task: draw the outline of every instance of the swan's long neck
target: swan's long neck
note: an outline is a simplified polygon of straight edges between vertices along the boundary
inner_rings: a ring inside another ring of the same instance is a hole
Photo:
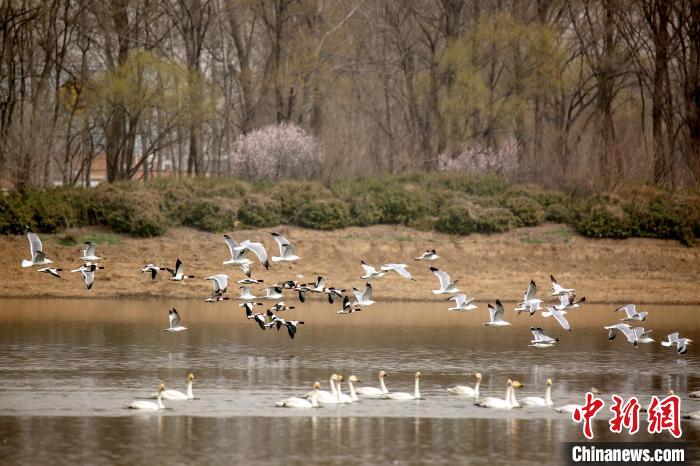
[[[311,405],[313,408],[317,408],[319,406],[318,403],[317,399],[318,393],[318,389],[314,389],[310,399],[311,403]]]
[[[389,393],[389,392],[385,385],[384,381],[384,377],[381,377],[380,375],[379,380],[380,390],[385,394]]]
[[[551,385],[547,385],[545,392],[545,398],[544,396],[545,402],[545,404],[550,405],[554,404],[553,403],[551,397]]]
[[[158,408],[162,410],[166,408],[165,407],[162,401],[162,391],[159,391],[158,395],[157,396],[157,402]]]
[[[421,398],[419,388],[419,380],[420,380],[417,376],[415,380],[414,397],[417,398]]]
[[[512,386],[509,384],[508,384],[506,389],[505,398],[504,398],[506,402],[511,403],[511,396]]]
[[[337,397],[337,390],[335,384],[335,379],[336,378],[332,377],[329,379],[329,383],[331,388],[331,393],[335,396]]]
[[[187,385],[186,395],[188,399],[192,399],[194,398],[193,393],[193,382],[188,380]]]
[[[341,400],[341,396],[342,392],[341,381],[339,380],[338,379],[337,384],[336,390],[335,393],[336,399],[339,403]]]
[[[479,389],[481,381],[481,378],[479,378],[476,383],[474,387],[474,395],[478,397],[479,395]]]
[[[358,398],[355,391],[354,386],[352,381],[348,380],[348,384],[350,393],[351,400],[354,401],[358,401]]]
[[[510,391],[511,395],[510,402],[511,407],[518,407],[520,406],[516,399],[515,393],[515,389],[512,387],[510,388],[511,392]]]

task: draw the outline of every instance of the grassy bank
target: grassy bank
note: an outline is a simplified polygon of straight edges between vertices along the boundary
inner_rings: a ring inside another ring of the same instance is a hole
[[[235,179],[157,179],[146,185],[134,182],[101,185],[94,189],[66,188],[12,192],[0,196],[0,234],[19,234],[27,223],[39,232],[50,233],[88,226],[103,226],[114,232],[146,237],[163,235],[171,227],[185,226],[209,232],[220,232],[278,225],[291,225],[317,230],[332,230],[351,226],[402,225],[425,231],[435,231],[464,236],[475,233],[492,234],[553,222],[569,225],[582,235],[600,238],[642,237],[678,240],[690,246],[700,234],[700,197],[697,193],[681,192],[671,193],[645,187],[630,189],[619,194],[577,195],[544,190],[536,186],[511,184],[495,176],[473,177],[462,174],[438,173],[420,173],[380,177],[344,180],[329,187],[317,182],[296,181],[251,183]]]
[[[567,286],[574,287],[591,302],[616,303],[700,303],[697,280],[700,269],[700,249],[685,247],[676,241],[636,238],[621,240],[585,238],[565,225],[547,223],[539,226],[518,228],[501,234],[458,236],[416,230],[408,227],[383,225],[322,231],[293,227],[242,229],[232,233],[236,240],[251,239],[262,241],[271,253],[277,246],[268,232],[274,228],[295,243],[300,259],[297,263],[274,263],[269,271],[254,265],[255,276],[268,284],[287,279],[314,281],[318,275],[325,275],[330,286],[349,288],[362,285],[360,261],[364,260],[376,266],[384,262],[405,262],[418,281],[413,282],[392,274],[376,281],[374,294],[378,302],[389,300],[439,300],[429,291],[437,286],[437,280],[428,269],[429,264],[448,270],[461,289],[477,299],[482,312],[486,312],[485,300],[515,300],[521,297],[530,279],[537,280],[541,295],[545,296],[550,272]],[[88,227],[55,234],[41,234],[45,250],[58,266],[69,269],[77,265],[77,248],[86,240],[96,241],[105,270],[98,271],[93,291],[86,292],[81,274],[64,272],[62,280],[20,266],[21,259],[28,256],[27,239],[18,235],[0,235],[0,267],[6,271],[6,280],[0,280],[0,297],[177,297],[202,299],[210,295],[211,283],[201,278],[217,273],[226,273],[237,279],[244,277],[238,268],[221,264],[229,256],[222,235],[184,227],[171,228],[159,237],[143,238],[113,233],[101,227]],[[153,283],[148,275],[138,272],[148,262],[172,267],[178,256],[184,261],[187,274],[194,274],[196,279],[183,283],[168,281],[164,275]],[[436,248],[442,258],[431,264],[415,262],[411,258],[430,248]],[[296,303],[296,297],[291,294],[285,299]],[[230,287],[233,296],[238,288]]]

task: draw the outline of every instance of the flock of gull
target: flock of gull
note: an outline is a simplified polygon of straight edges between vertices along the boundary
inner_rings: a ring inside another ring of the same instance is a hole
[[[212,303],[238,299],[247,319],[251,320],[262,330],[285,327],[290,338],[294,338],[304,322],[279,316],[296,308],[282,302],[285,292],[295,293],[299,302],[304,303],[308,294],[324,295],[331,306],[337,299],[343,306],[335,312],[340,315],[350,315],[374,304],[372,282],[392,273],[409,280],[415,280],[404,263],[386,263],[377,268],[361,260],[362,274],[360,278],[366,281],[363,288],[352,287],[352,296],[343,288],[328,286],[325,278],[320,275],[314,283],[301,283],[295,280],[287,280],[259,289],[264,295],[256,296],[253,287],[263,284],[263,280],[253,278],[253,255],[262,267],[269,270],[271,262],[293,262],[300,259],[290,241],[278,233],[271,233],[279,249],[279,256],[269,256],[265,247],[261,242],[246,240],[239,243],[226,234],[223,238],[230,252],[230,259],[223,261],[223,265],[238,266],[243,276],[235,282],[240,292],[238,296],[228,295],[230,276],[224,273],[203,278],[212,283],[212,294],[203,300]],[[277,402],[277,407],[314,408],[324,404],[339,404],[357,402],[361,397],[400,400],[421,399],[419,387],[421,372],[415,372],[414,392],[389,392],[385,383],[386,371],[380,371],[378,375],[379,387],[355,387],[361,381],[352,374],[347,379],[349,394],[342,393],[342,382],[346,380],[342,375],[332,374],[329,380],[330,391],[321,390],[319,381],[313,384],[313,390],[301,396],[288,398]],[[572,330],[566,314],[582,307],[586,297],[577,298],[575,289],[563,286],[550,274],[550,297],[555,303],[546,303],[544,299],[537,297],[538,287],[532,279],[514,311],[519,315],[524,312],[533,317],[539,310],[543,318],[551,317],[566,331]],[[483,375],[475,372],[475,386],[458,386],[446,389],[453,395],[473,397],[477,405],[488,408],[512,409],[521,406],[553,406],[551,395],[552,380],[548,378],[544,397],[529,397],[517,402],[515,391],[523,386],[520,382],[508,379],[504,398],[490,397],[480,398],[479,386]],[[614,340],[619,332],[634,346],[655,342],[649,335],[652,331],[640,326],[633,327],[625,322],[645,322],[649,312],[638,311],[633,303],[614,309],[623,312],[625,316],[618,322],[604,327],[608,332],[608,340]],[[444,300],[455,302],[449,311],[466,312],[478,309],[473,299],[457,288],[457,282],[445,271],[430,265],[429,270],[438,278],[439,287],[431,292],[436,295],[451,295]],[[162,400],[182,400],[193,399],[192,387],[194,375],[188,374],[186,393],[166,389],[162,384],[153,396],[157,401],[136,400],[128,408],[146,410],[163,410]],[[40,238],[26,226],[30,249],[31,259],[22,261],[22,267],[42,266],[37,271],[61,278],[62,269],[51,266],[53,262],[45,255]],[[70,272],[81,272],[88,292],[93,288],[96,270],[105,269],[97,263],[102,259],[95,255],[96,243],[87,242],[78,260],[83,262]],[[178,258],[173,269],[149,263],[140,270],[155,281],[163,270],[169,274],[169,280],[177,282],[194,279],[195,275],[187,275],[182,261]],[[494,304],[488,303],[489,320],[482,325],[489,327],[509,326],[503,304],[497,299]],[[555,346],[561,340],[548,335],[540,326],[529,328],[532,334],[531,347],[546,348]],[[668,335],[662,346],[674,347],[678,354],[685,354],[691,341],[675,332]],[[168,310],[169,327],[165,331],[180,332],[188,329],[181,324],[181,315],[174,307]],[[433,248],[412,259],[418,262],[432,262],[441,258]],[[256,312],[256,306],[266,306],[257,299],[277,301],[263,312]],[[567,405],[555,409],[561,412],[572,412],[578,405]],[[700,397],[700,392],[695,392],[691,396]]]

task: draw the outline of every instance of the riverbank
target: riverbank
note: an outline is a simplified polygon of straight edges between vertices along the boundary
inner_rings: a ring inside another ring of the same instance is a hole
[[[683,246],[676,241],[636,238],[621,240],[585,238],[562,224],[545,224],[536,227],[515,229],[501,234],[458,236],[416,230],[400,226],[353,227],[331,231],[317,231],[287,226],[269,229],[240,230],[231,233],[235,240],[262,240],[271,255],[278,252],[276,244],[268,232],[277,230],[294,243],[301,260],[295,263],[273,263],[269,272],[254,264],[254,277],[263,279],[268,284],[283,280],[314,281],[319,274],[325,276],[329,286],[349,288],[362,285],[360,260],[376,266],[384,262],[404,262],[418,280],[413,282],[392,274],[376,281],[374,295],[377,300],[439,300],[432,292],[438,281],[428,270],[428,265],[434,265],[449,272],[462,290],[482,302],[499,298],[505,301],[519,300],[531,278],[536,280],[542,297],[548,291],[550,273],[566,286],[573,287],[590,302],[623,304],[628,303],[700,303],[700,289],[697,278],[700,273],[700,249]],[[90,227],[52,235],[41,234],[46,254],[65,270],[61,280],[20,266],[21,259],[30,256],[26,236],[0,236],[0,264],[6,275],[0,283],[0,297],[63,297],[68,298],[163,297],[203,299],[209,295],[212,285],[201,278],[218,273],[227,273],[230,277],[243,278],[239,268],[221,265],[228,257],[228,250],[221,235],[183,227],[173,228],[160,237],[137,238]],[[97,272],[93,290],[87,293],[80,274],[66,271],[76,266],[80,243],[94,239],[105,269]],[[172,267],[179,256],[184,263],[186,273],[195,275],[196,279],[183,283],[169,282],[164,274],[154,281],[139,271],[147,262]],[[442,258],[432,263],[412,261],[413,257],[434,247]],[[236,292],[232,283],[229,291]]]

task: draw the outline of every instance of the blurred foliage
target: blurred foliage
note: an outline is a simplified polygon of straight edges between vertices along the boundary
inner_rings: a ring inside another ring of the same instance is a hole
[[[21,234],[26,223],[38,232],[53,233],[88,225],[102,225],[115,232],[143,236],[158,236],[172,226],[183,225],[211,232],[231,231],[241,225],[245,227],[267,227],[286,224],[321,230],[380,224],[401,224],[423,230],[432,230],[459,235],[499,233],[523,226],[535,226],[545,222],[570,224],[582,235],[599,238],[643,237],[674,239],[691,246],[700,234],[700,196],[693,192],[670,192],[644,187],[629,190],[616,195],[606,194],[573,196],[565,193],[548,191],[534,185],[512,185],[494,176],[476,177],[450,173],[408,173],[403,175],[347,179],[328,187],[314,181],[250,182],[233,179],[156,179],[145,185],[135,182],[120,182],[91,189],[75,188],[27,189],[0,194],[0,234]]]

